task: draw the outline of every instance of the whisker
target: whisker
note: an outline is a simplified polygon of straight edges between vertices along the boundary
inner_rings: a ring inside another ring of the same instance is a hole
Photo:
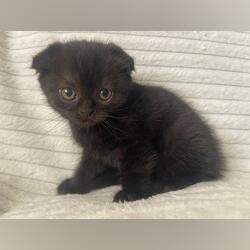
[[[117,127],[112,126],[112,124],[108,121],[106,119],[106,124],[109,125],[112,129],[117,131],[124,135],[127,134],[126,132],[122,130]]]
[[[108,124],[103,123],[105,122],[99,124],[105,129],[112,135],[116,137],[118,139],[120,138],[118,137],[117,136],[117,135],[113,133],[111,129],[106,125]]]

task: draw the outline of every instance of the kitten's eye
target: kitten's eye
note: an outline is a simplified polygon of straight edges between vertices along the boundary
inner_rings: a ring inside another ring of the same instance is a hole
[[[71,101],[75,99],[76,97],[76,93],[73,88],[69,87],[65,88],[59,90],[60,94],[63,98],[64,99],[68,101]]]
[[[104,89],[101,89],[99,95],[100,95],[100,99],[103,101],[108,101],[112,96],[112,91],[106,88],[102,88]]]

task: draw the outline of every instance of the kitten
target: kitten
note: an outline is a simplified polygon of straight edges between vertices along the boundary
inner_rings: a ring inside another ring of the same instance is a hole
[[[32,66],[39,74],[39,80],[43,91],[47,97],[49,104],[64,117],[68,119],[74,138],[85,149],[81,161],[73,177],[62,182],[58,188],[58,194],[86,193],[92,190],[121,183],[122,189],[114,197],[115,202],[133,201],[168,191],[180,189],[199,182],[212,180],[220,177],[222,162],[217,143],[210,130],[199,117],[187,104],[174,94],[160,87],[141,86],[132,80],[131,73],[134,69],[134,61],[128,54],[115,44],[83,41],[73,41],[65,43],[54,43],[34,57]]]

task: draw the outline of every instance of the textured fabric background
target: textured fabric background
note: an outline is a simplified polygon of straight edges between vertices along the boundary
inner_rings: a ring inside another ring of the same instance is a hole
[[[0,32],[0,39],[0,210],[2,218],[250,218],[250,33],[243,32],[100,32]],[[72,39],[95,39],[103,41],[112,41],[120,45],[135,58],[136,68],[135,78],[145,84],[161,85],[177,93],[193,106],[214,129],[221,141],[228,169],[224,179],[214,182],[198,184],[183,190],[159,195],[148,200],[122,204],[112,204],[112,197],[119,187],[111,187],[84,195],[56,196],[56,187],[61,180],[70,176],[79,159],[81,149],[72,141],[67,123],[48,106],[41,91],[34,71],[30,69],[32,56],[56,40],[64,41]]]

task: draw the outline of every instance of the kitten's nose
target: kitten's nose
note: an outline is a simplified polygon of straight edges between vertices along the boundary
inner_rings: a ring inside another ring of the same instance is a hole
[[[86,119],[91,118],[91,116],[92,116],[94,111],[92,109],[88,109],[86,110],[79,110],[80,115]]]

